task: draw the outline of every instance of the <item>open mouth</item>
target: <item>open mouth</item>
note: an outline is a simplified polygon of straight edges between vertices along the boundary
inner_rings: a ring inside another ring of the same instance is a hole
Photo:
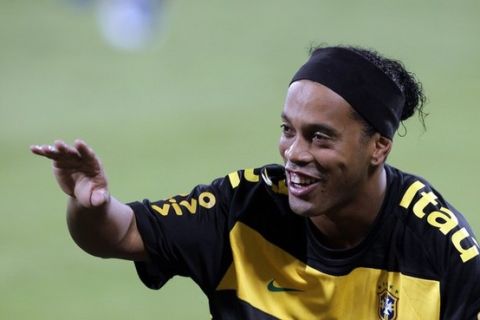
[[[323,181],[323,179],[317,178],[297,172],[287,170],[287,181],[289,192],[295,196],[305,196],[311,192],[317,185]]]

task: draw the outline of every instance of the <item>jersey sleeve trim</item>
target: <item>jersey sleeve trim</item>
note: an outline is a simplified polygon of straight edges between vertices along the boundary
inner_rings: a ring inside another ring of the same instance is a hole
[[[151,289],[159,289],[175,274],[167,270],[163,270],[160,266],[165,265],[165,261],[162,261],[161,256],[156,250],[156,237],[152,226],[155,222],[150,218],[150,214],[143,204],[139,202],[127,203],[132,209],[134,211],[137,227],[144,244],[145,249],[149,257],[149,261],[134,261],[137,273],[144,285]]]

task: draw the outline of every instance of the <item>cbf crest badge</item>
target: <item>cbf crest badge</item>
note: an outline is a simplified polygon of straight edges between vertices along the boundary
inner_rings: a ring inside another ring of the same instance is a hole
[[[380,290],[378,294],[378,315],[380,320],[393,320],[397,319],[398,311],[398,300],[399,302],[398,294],[398,290],[395,290],[392,285],[383,284],[382,286],[378,286]],[[396,293],[397,295],[393,295],[392,291]]]

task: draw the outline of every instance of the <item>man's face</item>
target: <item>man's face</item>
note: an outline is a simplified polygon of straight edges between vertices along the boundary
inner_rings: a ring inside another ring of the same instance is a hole
[[[323,85],[307,80],[293,82],[288,91],[282,117],[282,133],[279,144],[279,149],[285,163],[290,207],[297,214],[311,217],[315,216],[337,214],[343,209],[348,208],[361,196],[368,183],[368,174],[374,145],[373,139],[365,137],[362,131],[362,124],[352,116],[352,108],[342,97]]]

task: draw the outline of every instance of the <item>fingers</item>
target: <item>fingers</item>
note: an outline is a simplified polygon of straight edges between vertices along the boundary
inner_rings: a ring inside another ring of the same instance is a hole
[[[60,140],[56,140],[53,145],[33,145],[29,147],[32,153],[60,162],[67,162],[78,161],[83,157],[77,148],[72,146],[67,145],[64,141]],[[86,144],[82,141],[83,145],[87,148]]]
[[[80,157],[80,155],[76,149],[68,145],[64,142],[60,140],[56,140],[54,143],[54,148],[61,154],[67,154],[71,156],[75,156]]]
[[[52,145],[34,145],[30,147],[30,150],[35,154],[49,158],[55,160],[57,159],[59,155],[59,151],[56,146]]]
[[[87,160],[91,160],[96,159],[96,156],[94,152],[83,140],[77,139],[74,143],[74,147],[75,147],[80,157],[85,159]]]

